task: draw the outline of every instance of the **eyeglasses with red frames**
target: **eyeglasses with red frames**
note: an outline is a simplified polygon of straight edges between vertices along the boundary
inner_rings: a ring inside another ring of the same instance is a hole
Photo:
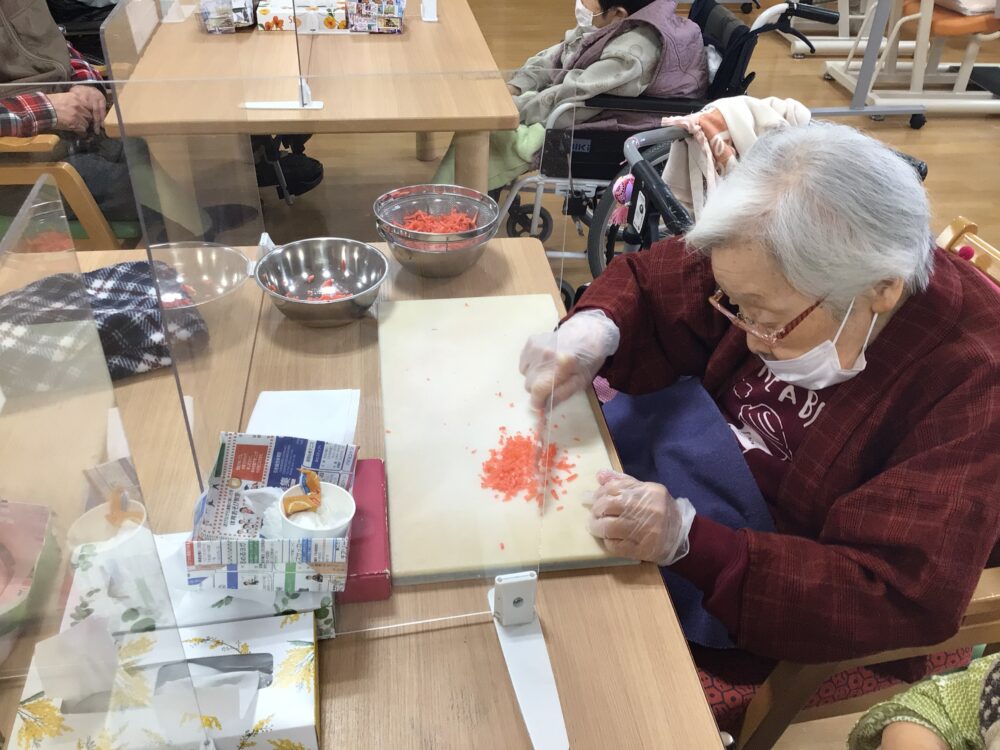
[[[773,346],[790,334],[796,327],[821,305],[825,298],[820,299],[784,326],[776,328],[762,326],[746,316],[729,299],[723,290],[719,287],[708,299],[709,304],[724,315],[733,324],[742,330]]]

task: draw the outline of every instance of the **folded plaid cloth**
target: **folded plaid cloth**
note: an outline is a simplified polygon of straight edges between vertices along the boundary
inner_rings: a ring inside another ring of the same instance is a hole
[[[207,341],[209,331],[195,307],[177,307],[168,311],[165,327],[159,306],[156,288],[148,262],[127,262],[80,275],[68,273],[51,275],[0,297],[0,389],[8,396],[19,393],[40,393],[93,381],[96,365],[105,366],[113,380],[171,365],[169,343],[181,341],[199,346]],[[161,263],[155,264],[162,295],[189,301],[173,270]],[[95,321],[105,365],[95,362]]]

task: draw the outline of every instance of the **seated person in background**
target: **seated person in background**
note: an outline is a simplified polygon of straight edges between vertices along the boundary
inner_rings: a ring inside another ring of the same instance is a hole
[[[872,707],[861,717],[851,733],[848,742],[848,750],[1000,750],[1000,657],[994,655],[973,661],[965,670],[924,680],[906,691]]]
[[[577,27],[566,32],[564,41],[533,56],[507,83],[521,117],[517,131],[492,132],[490,144],[489,189],[498,189],[531,169],[544,140],[544,123],[555,108],[567,102],[581,102],[601,94],[635,97],[641,96],[698,98],[705,95],[709,81],[706,57],[701,32],[696,23],[677,15],[675,0],[576,0]],[[586,122],[588,128],[643,130],[659,126],[660,117],[582,108],[575,111],[576,124]],[[442,162],[434,182],[445,183],[454,182],[454,147],[450,148]],[[557,123],[557,127],[568,127],[575,119],[571,111]]]
[[[101,133],[107,110],[107,96],[100,74],[66,43],[44,3],[33,0],[0,0],[0,12],[7,22],[0,27],[0,136],[29,137],[44,133],[59,133],[64,140],[65,160],[77,169],[108,221],[138,221],[138,210],[125,154],[127,141],[108,138]],[[242,225],[258,216],[255,208],[225,203],[199,210],[188,197],[162,177],[155,181],[144,141],[129,138],[127,144],[133,155],[131,175],[136,178],[150,241],[166,241],[166,227],[172,226],[171,240],[186,236],[210,239],[223,230]],[[6,190],[5,210],[18,207],[21,198]]]
[[[601,374],[620,393],[605,404],[605,416],[628,476],[605,471],[599,476],[589,528],[611,554],[661,565],[696,662],[712,674],[712,664],[744,662],[746,671],[766,675],[776,659],[813,664],[860,657],[889,649],[938,644],[956,633],[984,566],[1000,564],[1000,329],[996,326],[997,290],[971,263],[934,247],[926,192],[913,168],[880,143],[844,125],[816,124],[765,133],[710,196],[686,238],[666,240],[647,251],[620,256],[594,281],[559,330],[530,338],[520,364],[535,407],[563,400]],[[892,668],[910,680],[922,676],[909,661]],[[697,593],[681,606],[673,581]]]

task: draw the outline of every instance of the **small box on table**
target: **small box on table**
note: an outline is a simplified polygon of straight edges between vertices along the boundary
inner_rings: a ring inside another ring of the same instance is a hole
[[[300,3],[293,4],[291,0],[262,0],[257,9],[257,29],[264,31],[280,31],[285,30],[308,34],[326,34],[349,33],[346,1],[332,0],[311,5]]]

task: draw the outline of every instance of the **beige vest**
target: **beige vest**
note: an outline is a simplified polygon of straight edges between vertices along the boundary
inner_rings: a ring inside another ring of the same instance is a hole
[[[0,98],[7,96],[40,90],[47,93],[64,90],[66,86],[55,87],[51,84],[70,82],[72,71],[67,44],[54,21],[44,0],[0,0]]]

